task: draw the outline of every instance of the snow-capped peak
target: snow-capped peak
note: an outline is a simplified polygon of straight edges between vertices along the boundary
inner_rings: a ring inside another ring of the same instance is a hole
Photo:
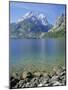
[[[33,13],[31,12],[29,12],[24,15],[19,19],[18,18],[18,22],[20,22],[26,19],[31,17],[32,15],[33,17]]]
[[[43,18],[41,19],[45,18],[45,15],[44,14],[39,14],[39,18]]]
[[[33,21],[37,20],[41,21],[39,22],[43,24],[43,25],[47,25],[48,23],[46,16],[42,13],[34,12],[32,12],[32,11],[27,13],[23,16],[22,17],[22,18],[18,20],[18,22],[16,23],[23,21],[23,20],[31,18]]]

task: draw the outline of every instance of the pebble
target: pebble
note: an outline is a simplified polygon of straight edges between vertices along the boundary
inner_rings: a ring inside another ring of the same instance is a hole
[[[41,83],[37,86],[43,86],[43,84]]]

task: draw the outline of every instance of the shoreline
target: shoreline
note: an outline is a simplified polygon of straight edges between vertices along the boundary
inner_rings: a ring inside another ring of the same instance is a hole
[[[56,66],[58,67],[54,67],[52,71],[50,73],[45,71],[38,71],[34,72],[26,71],[22,71],[22,73],[18,74],[20,73],[16,72],[12,73],[12,75],[10,75],[10,87],[11,89],[22,88],[26,88],[39,87],[54,86],[62,86],[66,85],[66,71],[65,67],[60,67]]]

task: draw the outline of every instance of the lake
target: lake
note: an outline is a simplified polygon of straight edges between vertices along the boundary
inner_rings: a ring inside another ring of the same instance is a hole
[[[57,64],[61,65],[65,65],[65,40],[63,39],[10,39],[10,43],[9,48],[10,49],[9,52],[10,54],[9,55],[10,63],[9,61],[10,65],[10,69],[12,69],[14,67],[15,69],[18,68],[16,69],[20,68],[18,69],[23,68],[30,69],[34,69],[38,70],[36,69],[42,70],[40,69],[45,70],[45,68],[49,68],[54,65],[59,65]]]

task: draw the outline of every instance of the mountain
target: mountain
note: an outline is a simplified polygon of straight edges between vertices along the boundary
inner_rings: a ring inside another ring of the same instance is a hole
[[[51,37],[56,38],[59,37],[57,38],[64,37],[65,37],[65,34],[66,30],[65,32],[66,27],[65,23],[66,25],[65,20],[65,16],[62,12],[62,15],[57,18],[56,22],[52,28],[47,32],[49,33],[45,33],[42,37],[44,38],[47,37]]]
[[[62,13],[59,17],[58,16],[54,25],[51,25],[48,21],[46,16],[42,13],[35,12],[37,13],[33,12],[29,12],[27,13],[15,23],[11,23],[10,26],[10,37],[13,38],[57,38],[58,36],[58,38],[66,36],[65,35],[65,15],[63,14]]]
[[[29,12],[25,14],[22,18],[17,21],[17,23],[12,23],[10,24],[10,28],[11,38],[39,38],[42,32],[48,32],[50,28],[51,30],[52,26],[48,21],[47,18],[44,14],[40,13]]]

